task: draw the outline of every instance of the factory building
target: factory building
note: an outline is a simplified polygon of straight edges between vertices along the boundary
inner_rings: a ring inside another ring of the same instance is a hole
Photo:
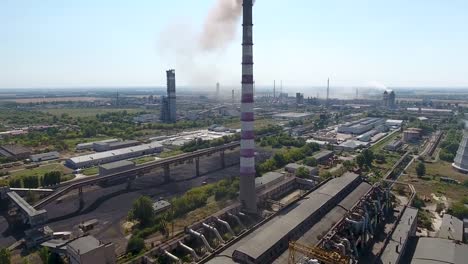
[[[468,173],[468,132],[465,128],[463,131],[463,137],[461,141],[455,158],[453,164],[452,162],[452,167],[459,171],[463,173]]]
[[[303,105],[304,103],[304,94],[300,93],[296,93],[296,104],[299,105]]]
[[[68,259],[70,264],[87,264],[104,263],[109,264],[116,263],[115,251],[115,247],[113,243],[104,243],[96,239],[95,237],[89,235],[87,236],[80,237],[70,242],[66,246],[66,250]]]
[[[129,170],[135,168],[135,163],[131,161],[126,160],[116,161],[118,162],[107,163],[99,166],[99,174],[100,176],[104,176],[112,174]]]
[[[372,118],[368,117],[370,118],[364,118],[356,121],[350,122],[348,122],[344,124],[339,126],[337,132],[339,133],[350,134],[359,135],[378,127],[381,125],[385,124],[385,120],[381,118]]]
[[[413,142],[419,140],[421,137],[422,130],[417,128],[407,128],[403,133],[403,141],[406,142]]]
[[[4,145],[0,146],[0,156],[3,156],[7,158],[17,160],[24,159],[28,158],[31,154],[31,150],[28,148],[24,147],[20,145],[15,145],[11,144],[9,145]]]
[[[380,259],[382,261],[379,263],[391,263],[393,264],[402,263],[402,257],[407,249],[408,242],[410,238],[416,235],[417,223],[417,217],[418,209],[410,207],[407,207],[403,213],[403,214],[386,246]]]
[[[265,224],[248,236],[233,253],[233,260],[240,263],[269,263],[275,259],[288,248],[288,242],[302,236],[308,230],[324,215],[361,183],[361,179],[358,175],[351,173],[346,173],[341,177],[332,179],[309,194],[303,199],[284,211],[281,216],[276,218]]]
[[[319,164],[323,164],[327,162],[328,160],[334,156],[334,155],[333,151],[327,150],[323,150],[318,153],[314,154],[313,157]]]
[[[304,113],[290,112],[286,112],[288,113],[284,113],[274,114],[272,117],[275,119],[277,119],[291,121],[300,121],[311,117],[314,115],[311,113]]]
[[[393,140],[387,144],[384,148],[385,149],[391,151],[396,151],[400,149],[403,145],[403,142],[401,140],[397,139]]]
[[[135,140],[124,140],[126,141],[108,142],[97,142],[93,144],[93,149],[98,152],[108,151],[111,150],[125,148],[138,145],[140,144],[140,142]]]
[[[38,162],[51,160],[58,159],[60,158],[60,154],[56,151],[52,151],[52,152],[43,153],[31,155],[29,158],[32,162]]]
[[[161,108],[161,121],[167,123],[175,123],[177,119],[176,108],[176,87],[175,70],[171,69],[166,72],[167,80],[167,97],[162,97]]]
[[[437,233],[437,237],[456,241],[463,242],[464,228],[464,226],[463,221],[453,216],[448,214],[444,214],[440,228],[438,232]]]
[[[318,175],[318,169],[317,167],[313,167],[301,164],[293,163],[291,163],[287,165],[286,164],[285,169],[287,172],[295,174],[297,170],[301,167],[303,167],[309,171],[309,175],[310,177]]]
[[[383,94],[383,106],[389,109],[394,109],[396,105],[395,100],[395,94],[393,90],[388,91],[386,90]]]
[[[97,141],[92,142],[82,143],[76,145],[76,150],[93,150],[94,146],[94,144],[99,143],[110,143],[117,142],[120,140],[116,139],[109,139],[105,140]]]
[[[410,263],[415,264],[425,264],[442,263],[459,264],[463,264],[467,263],[468,257],[468,245],[459,243],[455,241],[444,239],[438,238],[424,237],[420,237]]]
[[[101,164],[113,162],[126,159],[133,158],[145,155],[162,152],[163,148],[162,144],[156,142],[125,148],[102,152],[86,155],[71,158],[66,161],[66,165],[71,168],[75,169],[96,166]]]
[[[48,220],[48,216],[47,211],[43,209],[39,210],[37,210],[33,207],[14,191],[10,191],[5,194],[9,197],[9,198],[15,205],[21,211],[24,223],[27,223],[32,226],[37,226],[46,223]]]

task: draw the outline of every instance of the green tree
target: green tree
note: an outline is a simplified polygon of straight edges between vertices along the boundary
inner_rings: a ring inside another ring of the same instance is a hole
[[[38,252],[39,256],[41,259],[43,264],[47,264],[49,263],[50,255],[49,249],[46,247],[41,247]]]
[[[316,167],[318,164],[317,160],[313,157],[309,157],[305,159],[304,162],[305,165],[313,167]]]
[[[126,252],[135,255],[139,253],[143,250],[145,246],[144,241],[141,237],[136,236],[132,236],[128,242]]]
[[[343,163],[344,168],[347,170],[352,170],[354,166],[354,163],[353,162],[349,160],[345,160]]]
[[[425,164],[423,162],[419,162],[417,166],[416,167],[416,173],[418,177],[421,177],[425,175],[426,171]]]
[[[155,215],[153,207],[153,202],[150,197],[146,196],[141,196],[135,200],[133,204],[133,207],[129,214],[129,218],[133,220],[137,220],[143,226],[150,224],[153,219],[154,215]]]
[[[364,158],[365,161],[365,165],[369,167],[369,168],[372,167],[372,163],[375,157],[374,156],[373,152],[369,149],[364,149],[366,150],[363,150],[362,154]]]
[[[23,184],[25,188],[37,188],[39,186],[38,177],[34,175],[29,175],[31,176],[25,176],[23,179]]]
[[[310,176],[310,170],[304,167],[299,167],[296,172],[296,174],[295,172],[296,177],[303,178],[309,178]]]
[[[0,251],[0,264],[10,264],[11,262],[11,255],[10,251],[6,248],[1,248]]]
[[[364,168],[366,164],[365,157],[361,154],[359,154],[356,158],[356,162],[359,168],[363,169]]]

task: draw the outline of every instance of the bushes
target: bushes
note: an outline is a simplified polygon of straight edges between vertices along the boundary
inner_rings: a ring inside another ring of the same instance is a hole
[[[420,209],[426,206],[424,201],[418,196],[416,195],[413,200],[412,202],[412,206],[418,209]]]
[[[318,163],[317,160],[313,157],[308,157],[304,160],[304,164],[308,166],[315,167],[319,164]]]
[[[299,148],[294,148],[287,150],[285,150],[275,153],[273,157],[269,159],[258,165],[257,164],[256,171],[258,177],[265,173],[282,167],[286,165],[291,162],[295,162],[313,154],[316,151],[320,149],[319,145],[315,143],[309,143]]]
[[[425,175],[426,171],[425,165],[424,163],[420,161],[416,167],[416,173],[418,177],[421,177]]]
[[[39,185],[38,177],[33,175],[29,176],[25,176],[23,179],[23,184],[24,188],[37,188]]]
[[[449,162],[453,162],[454,159],[459,146],[459,142],[461,141],[462,137],[462,133],[460,130],[456,129],[450,129],[447,133],[445,139],[441,144],[441,150],[439,154],[439,158],[442,160]]]
[[[130,219],[139,221],[139,222],[141,226],[145,226],[151,223],[153,219],[154,215],[153,202],[150,197],[146,196],[140,196],[139,198],[134,201],[132,210],[129,213],[129,217]]]
[[[44,174],[44,176],[42,180],[42,186],[47,186],[54,185],[60,183],[62,174],[60,171],[52,171]]]
[[[452,215],[457,217],[458,218],[462,219],[464,218],[468,218],[468,209],[466,206],[465,208],[465,203],[468,202],[465,197],[465,199],[464,200],[456,203],[453,203],[447,212]]]
[[[144,240],[140,237],[136,236],[132,236],[128,242],[126,252],[135,255],[141,252],[145,247]]]
[[[309,169],[308,169],[304,167],[299,167],[296,172],[296,177],[303,178],[308,178],[310,177],[310,173]]]

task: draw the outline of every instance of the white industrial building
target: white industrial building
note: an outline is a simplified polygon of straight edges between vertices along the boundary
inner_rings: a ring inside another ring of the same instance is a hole
[[[460,143],[456,156],[452,165],[454,168],[463,173],[468,173],[468,132],[465,128],[463,132],[463,137]]]
[[[350,122],[344,124],[339,126],[337,130],[338,133],[342,133],[358,135],[362,134],[385,123],[385,120],[381,118],[372,118],[368,117],[370,118],[364,118],[356,121]]]
[[[82,143],[76,145],[76,150],[93,150],[95,142],[96,143],[111,143],[120,141],[117,139],[106,139],[108,140],[96,141],[92,142]]]
[[[131,158],[162,152],[163,148],[161,144],[156,142],[152,142],[152,143],[135,146],[92,154],[75,157],[71,158],[66,161],[67,166],[74,169],[95,166],[106,163],[108,163]]]

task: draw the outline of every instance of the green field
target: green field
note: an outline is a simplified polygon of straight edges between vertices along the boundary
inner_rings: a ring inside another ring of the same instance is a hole
[[[431,193],[439,195],[444,195],[454,201],[460,201],[464,198],[468,197],[468,188],[463,185],[464,181],[468,180],[467,176],[453,169],[449,162],[441,161],[433,163],[425,163],[426,169],[426,173],[424,177],[418,179],[415,169],[419,161],[415,161],[407,170],[407,174],[402,177],[402,181],[410,183],[415,187],[416,191],[420,197],[430,197]],[[448,177],[459,181],[463,184],[458,185],[440,182],[440,177]]]
[[[398,136],[401,134],[397,132],[392,133],[394,134],[388,135],[382,140],[377,143],[370,148],[374,153],[378,153],[381,150],[389,143]]]
[[[143,164],[148,162],[155,161],[155,158],[151,156],[145,156],[147,157],[143,157],[131,160],[136,164],[139,165],[139,164]]]
[[[84,169],[82,172],[83,175],[90,176],[95,175],[99,173],[99,168],[97,167],[89,167],[91,168]]]
[[[185,153],[181,150],[172,150],[170,151],[166,151],[162,152],[159,156],[161,158],[166,158],[182,154]]]
[[[124,109],[126,108],[63,108],[61,109],[44,109],[40,110],[40,111],[52,114],[53,115],[60,116],[63,114],[67,114],[71,117],[93,117],[97,115],[95,114],[100,114],[112,112],[117,112],[126,111],[131,114],[141,112],[143,111],[147,112],[151,112],[150,110],[146,110],[133,108]]]
[[[12,177],[21,177],[33,175],[38,176],[43,176],[46,172],[55,171],[61,171],[64,175],[73,173],[72,172],[72,170],[66,167],[59,163],[53,163],[55,164],[50,164],[31,169],[27,169],[18,171],[11,172],[10,175]]]

